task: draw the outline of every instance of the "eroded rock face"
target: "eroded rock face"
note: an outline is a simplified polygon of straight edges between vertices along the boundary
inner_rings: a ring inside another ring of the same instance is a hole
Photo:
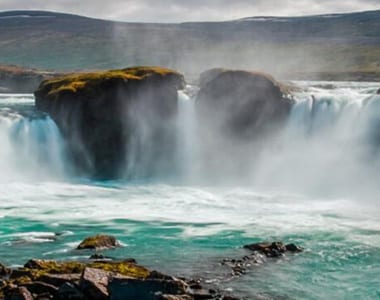
[[[37,108],[48,113],[55,121],[68,141],[68,147],[79,170],[96,177],[105,178],[113,178],[122,176],[128,159],[141,160],[152,172],[164,166],[157,164],[172,156],[174,133],[171,132],[177,108],[177,91],[183,87],[184,80],[182,75],[169,69],[149,67],[140,67],[112,71],[81,74],[74,74],[42,82],[35,94]],[[144,150],[138,142],[142,137],[149,141],[151,148],[157,150],[148,158],[139,157]]]
[[[286,95],[287,91],[285,86],[282,85],[269,75],[262,73],[237,70],[214,69],[201,73],[200,82],[200,90],[197,97],[197,108],[201,115],[200,123],[205,120],[218,128],[224,133],[228,134],[235,137],[255,137],[263,135],[281,125],[290,111],[293,102]]]

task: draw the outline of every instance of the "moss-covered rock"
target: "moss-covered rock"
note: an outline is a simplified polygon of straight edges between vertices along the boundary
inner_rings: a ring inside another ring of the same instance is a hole
[[[112,236],[99,234],[97,235],[88,237],[83,240],[77,247],[78,250],[89,249],[103,249],[119,247],[120,245],[116,238]]]
[[[55,121],[66,138],[71,153],[78,170],[99,178],[113,178],[121,176],[125,168],[130,142],[140,134],[136,128],[138,122],[151,131],[152,144],[160,144],[154,149],[159,149],[154,156],[156,161],[162,156],[172,157],[171,149],[173,142],[168,130],[177,110],[177,91],[183,87],[184,80],[182,75],[172,70],[156,67],[135,67],[126,69],[74,74],[64,76],[42,82],[35,94],[37,108],[48,113]],[[155,162],[153,160],[146,163],[154,168]]]

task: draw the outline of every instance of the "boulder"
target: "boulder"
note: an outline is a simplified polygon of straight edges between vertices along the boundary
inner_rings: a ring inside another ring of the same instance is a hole
[[[97,178],[106,179],[116,178],[124,175],[129,158],[133,157],[134,161],[143,162],[147,170],[141,171],[141,176],[148,175],[163,166],[156,166],[167,158],[168,162],[173,154],[174,135],[171,131],[172,123],[177,110],[177,91],[183,87],[184,80],[182,75],[172,70],[156,67],[136,67],[126,69],[68,75],[51,80],[43,81],[35,92],[36,105],[38,109],[48,113],[57,124],[66,139],[70,153],[77,170]],[[149,148],[154,150],[149,157],[141,157],[144,150],[144,145],[149,142]],[[167,163],[166,167],[170,168],[171,164]],[[140,143],[143,137],[145,144]]]
[[[197,96],[197,108],[200,113],[200,123],[206,122],[215,126],[224,133],[236,137],[254,137],[261,136],[281,126],[290,112],[293,102],[287,95],[289,91],[286,86],[281,84],[269,75],[265,73],[236,70],[212,69],[201,74],[200,79],[200,90]]]
[[[109,295],[107,290],[109,279],[111,273],[99,269],[89,268],[85,268],[82,275],[79,286],[81,291],[90,299],[97,300],[107,300]]]
[[[114,236],[104,235],[98,234],[100,235],[91,236],[84,239],[77,247],[78,250],[87,249],[96,249],[94,250],[101,249],[106,249],[113,248],[121,246],[120,245],[116,238]]]

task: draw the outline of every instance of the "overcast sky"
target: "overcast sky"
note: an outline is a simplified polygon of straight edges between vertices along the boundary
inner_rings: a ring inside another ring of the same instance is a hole
[[[380,0],[0,0],[0,10],[32,9],[37,10],[47,10],[73,13],[92,17],[124,21],[153,22],[173,22],[196,21],[205,21],[228,20],[253,16],[296,16],[310,14],[336,13],[380,9]]]

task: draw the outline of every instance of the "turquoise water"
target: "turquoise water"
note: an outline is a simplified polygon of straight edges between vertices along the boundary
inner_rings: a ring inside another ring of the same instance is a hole
[[[125,246],[115,250],[102,251],[106,255],[119,258],[132,257],[142,264],[168,273],[186,276],[204,277],[223,289],[233,290],[235,294],[250,297],[258,294],[292,299],[376,299],[380,297],[378,281],[380,273],[380,230],[378,220],[379,210],[343,199],[314,199],[269,191],[258,193],[245,188],[223,189],[148,184],[142,185],[119,185],[107,186],[59,183],[24,184],[21,188],[18,183],[2,185],[1,205],[0,256],[5,264],[21,265],[29,258],[35,257],[49,259],[86,259],[91,253],[75,251],[75,246],[86,236],[102,232],[115,235]],[[218,265],[224,257],[239,258],[245,254],[242,245],[263,240],[280,240],[297,243],[307,249],[303,254],[291,255],[254,267],[244,276],[232,279],[228,276],[229,270]],[[14,197],[9,201],[11,193]]]
[[[134,181],[97,182],[73,176],[67,163],[63,141],[54,123],[46,116],[33,116],[33,97],[29,95],[0,95],[0,225],[0,261],[16,267],[31,258],[56,259],[86,259],[92,252],[75,251],[75,247],[84,237],[98,233],[114,234],[124,247],[101,252],[106,255],[119,258],[133,257],[141,264],[167,273],[190,277],[203,277],[211,284],[247,299],[254,299],[258,295],[272,299],[380,299],[380,239],[378,169],[378,157],[370,138],[377,124],[376,99],[371,96],[376,89],[374,84],[345,83],[333,89],[307,83],[299,83],[307,88],[306,92],[301,92],[287,128],[275,143],[269,144],[252,174],[244,173],[244,179],[230,180],[233,173],[222,173],[226,181],[207,182],[208,169],[192,165],[199,159],[187,148],[181,157],[185,162],[182,168],[195,167],[185,176],[189,181]],[[300,245],[306,249],[303,253],[272,260],[251,268],[244,276],[232,278],[228,269],[219,264],[223,258],[240,258],[246,254],[243,244],[263,241],[279,240]],[[191,114],[187,111],[182,114],[188,124],[180,131],[192,136],[192,144],[196,144]],[[317,98],[317,107],[312,108],[308,99],[311,93]],[[311,110],[317,117],[313,120],[309,120]]]

